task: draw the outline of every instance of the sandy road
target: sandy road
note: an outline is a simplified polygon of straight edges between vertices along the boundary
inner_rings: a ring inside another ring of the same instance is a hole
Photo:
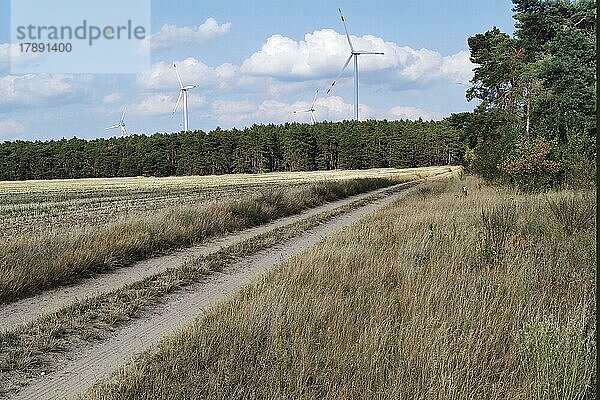
[[[56,372],[36,380],[15,395],[15,399],[71,399],[85,392],[94,384],[107,377],[116,369],[125,364],[138,354],[155,346],[160,340],[202,316],[208,308],[230,296],[245,285],[278,265],[371,213],[376,211],[411,192],[416,187],[392,194],[349,212],[272,248],[263,251],[239,261],[227,268],[224,272],[212,274],[207,281],[189,286],[187,290],[168,296],[160,308],[156,308],[148,315],[133,321],[125,327],[118,330],[112,338],[91,345],[82,350],[70,355],[70,359],[58,368]]]
[[[129,267],[121,268],[109,273],[99,275],[93,278],[84,279],[73,285],[60,287],[43,293],[8,304],[0,304],[0,332],[18,325],[32,321],[42,315],[54,312],[75,301],[103,294],[177,266],[194,257],[203,256],[216,252],[223,248],[272,230],[310,217],[325,211],[331,210],[389,189],[383,188],[373,191],[353,196],[310,209],[296,215],[282,218],[267,224],[237,232],[196,246],[176,251],[170,254],[138,262]]]

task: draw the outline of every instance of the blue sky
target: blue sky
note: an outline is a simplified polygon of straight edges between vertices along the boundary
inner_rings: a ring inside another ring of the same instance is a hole
[[[347,59],[349,51],[337,8],[342,8],[354,46],[366,50],[386,52],[384,56],[360,56],[360,118],[409,118],[440,119],[452,113],[474,109],[475,104],[466,102],[463,83],[470,79],[473,65],[468,61],[467,38],[496,26],[508,33],[513,33],[512,4],[507,0],[457,0],[453,1],[381,0],[362,1],[318,0],[292,1],[177,1],[155,0],[150,3],[151,37],[144,43],[150,51],[150,65],[135,73],[121,74],[77,74],[61,73],[11,74],[7,58],[10,40],[9,0],[0,0],[0,82],[0,140],[41,140],[77,137],[85,138],[108,137],[119,133],[103,129],[117,122],[124,106],[128,107],[125,122],[129,133],[175,132],[181,130],[182,110],[170,117],[178,94],[178,85],[171,62],[176,61],[184,83],[198,85],[190,94],[190,128],[208,131],[218,126],[225,128],[248,126],[257,123],[310,122],[309,114],[292,112],[308,108],[317,88],[321,93],[315,105],[317,120],[341,120],[353,118],[352,64],[329,94],[324,93]],[[44,1],[45,7],[52,7],[52,1]]]

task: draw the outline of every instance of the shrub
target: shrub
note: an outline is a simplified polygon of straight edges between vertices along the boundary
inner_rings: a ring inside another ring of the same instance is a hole
[[[510,182],[514,184],[521,190],[532,192],[548,189],[556,184],[559,171],[560,171],[559,164],[548,159],[552,147],[552,143],[541,138],[537,138],[533,140],[522,140],[516,143],[515,154],[510,158],[501,164],[501,168],[508,178]]]

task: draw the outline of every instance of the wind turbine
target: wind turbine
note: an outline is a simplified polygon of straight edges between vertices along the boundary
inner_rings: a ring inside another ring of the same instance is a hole
[[[311,123],[316,125],[317,121],[314,114],[315,111],[314,106],[318,95],[319,89],[317,89],[312,102],[310,108],[306,110],[300,110],[294,111],[294,113],[303,112],[310,112],[311,114]]]
[[[355,112],[355,119],[358,120],[359,118],[359,81],[358,77],[359,73],[358,68],[358,55],[383,55],[383,52],[374,52],[359,50],[354,50],[346,25],[344,17],[342,13],[341,9],[338,9],[340,14],[341,19],[343,23],[347,39],[351,52],[342,69],[327,91],[327,95],[329,93],[352,59],[354,58],[354,76],[355,98],[354,110]]]
[[[120,128],[121,135],[123,136],[127,135],[127,132],[125,128],[124,118],[126,110],[126,107],[124,107],[119,123],[106,128],[104,129],[108,130],[111,129]]]
[[[188,131],[189,120],[188,115],[188,91],[196,87],[196,85],[188,85],[184,86],[182,82],[181,78],[178,72],[175,62],[173,62],[173,66],[175,70],[180,86],[180,92],[175,106],[172,113],[172,118],[176,111],[182,98],[183,98],[183,123],[184,131]]]

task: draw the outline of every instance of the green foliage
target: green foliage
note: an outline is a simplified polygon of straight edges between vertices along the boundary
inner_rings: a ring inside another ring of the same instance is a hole
[[[452,164],[459,164],[463,159],[460,131],[446,122],[400,121],[347,121],[338,123],[266,125],[256,125],[243,129],[223,130],[219,128],[207,133],[200,131],[105,139],[87,140],[77,139],[43,142],[5,142],[0,145],[0,180],[11,180],[104,177],[193,175],[290,171],[345,169],[361,169],[379,167],[413,167]]]
[[[556,180],[559,170],[559,163],[549,160],[552,143],[540,138],[533,140],[522,140],[516,143],[515,150],[512,156],[504,161],[501,168],[506,174],[511,182],[516,185],[519,189],[526,191],[537,191],[550,188]]]
[[[559,0],[513,0],[516,24],[514,38],[495,27],[484,33],[475,35],[468,40],[471,52],[471,61],[476,64],[471,87],[466,94],[468,100],[477,99],[481,101],[471,117],[454,117],[451,122],[462,121],[471,161],[467,167],[489,180],[508,179],[527,189],[541,189],[564,182],[575,187],[588,186],[595,176],[596,92],[596,5],[594,0],[563,1]],[[550,159],[535,157],[545,152],[544,147],[538,139],[554,142],[553,151],[558,170]],[[525,165],[528,157],[539,164],[529,166]]]
[[[575,189],[590,189],[595,187],[596,177],[596,170],[595,153],[596,143],[595,136],[591,137],[582,133],[570,133],[567,137],[567,143],[562,147],[560,159],[566,182],[569,186]]]

